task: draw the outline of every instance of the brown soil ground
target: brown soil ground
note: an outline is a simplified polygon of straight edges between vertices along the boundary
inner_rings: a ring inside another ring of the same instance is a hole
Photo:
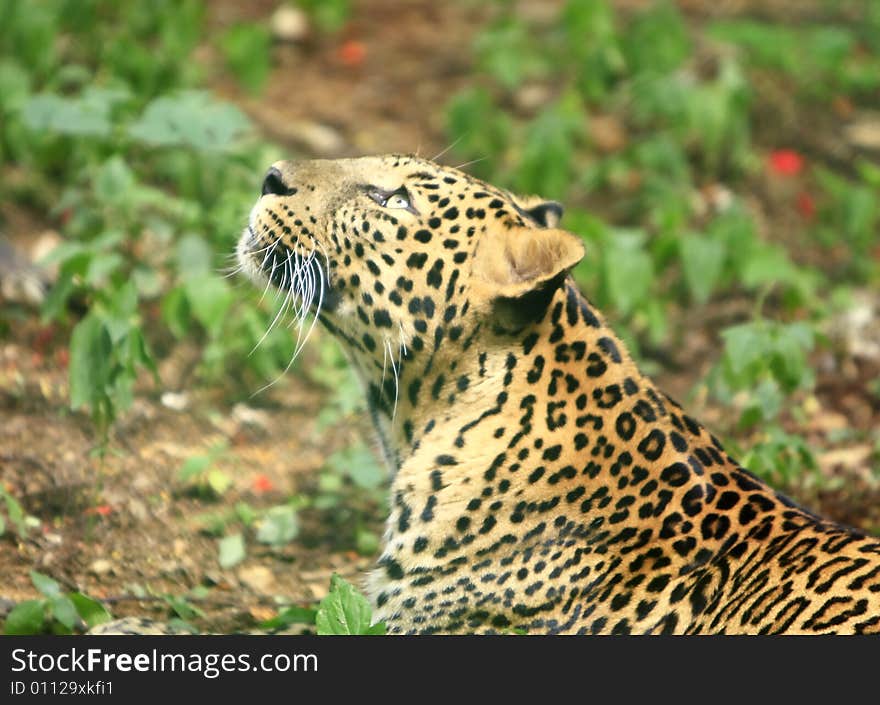
[[[96,438],[89,418],[68,409],[66,331],[40,325],[32,312],[9,310],[12,333],[0,339],[0,481],[42,525],[24,541],[8,534],[0,540],[0,616],[13,602],[36,596],[27,572],[34,568],[106,602],[115,615],[169,616],[162,593],[184,594],[199,585],[211,588],[207,596],[192,602],[206,612],[195,624],[217,631],[245,628],[276,613],[276,595],[293,604],[311,604],[325,594],[333,571],[353,580],[370,566],[373,556],[360,556],[318,510],[303,510],[300,538],[276,551],[249,540],[247,560],[229,571],[218,565],[217,539],[200,531],[197,515],[231,510],[240,500],[262,509],[312,491],[327,453],[350,442],[350,434],[319,432],[314,419],[326,392],[293,373],[246,405],[263,420],[254,424],[231,400],[228,388],[193,389],[180,412],[161,403],[162,389],[145,380],[131,409],[113,429],[108,453],[95,456]],[[246,97],[229,77],[217,72],[212,81],[217,93],[240,104],[271,138],[294,155],[309,154],[309,140],[303,138],[302,123],[329,126],[340,138],[339,155],[412,150],[431,157],[446,147],[439,107],[469,79],[471,39],[486,9],[477,2],[364,0],[356,3],[354,19],[339,37],[314,39],[303,46],[277,45],[272,78],[262,98]],[[825,350],[815,362],[822,371],[814,400],[805,400],[809,440],[821,449],[822,482],[807,479],[785,489],[805,504],[836,519],[867,530],[880,530],[880,488],[869,470],[871,448],[863,438],[880,424],[880,399],[868,391],[868,382],[880,376],[880,363]],[[706,306],[688,322],[687,333],[677,346],[661,352],[657,381],[711,426],[724,428],[729,412],[688,391],[718,355],[717,329],[741,318],[746,302],[726,301]],[[235,482],[217,501],[186,491],[177,477],[182,463],[222,440],[229,446],[216,462]],[[800,11],[807,3],[689,2],[681,3],[695,25],[709,15]],[[213,2],[209,26],[219,29],[238,20],[268,18],[276,3],[222,1]],[[3,207],[8,234],[18,242],[47,225],[38,216]],[[163,372],[178,376],[186,389],[192,351],[181,348],[163,363]],[[339,60],[339,45],[351,38],[365,43],[364,63],[354,68]],[[794,119],[786,144],[803,134],[821,146],[815,121]],[[383,507],[365,507],[366,526],[381,534]],[[213,59],[207,47],[200,58],[209,66]],[[627,8],[645,3],[621,2]]]

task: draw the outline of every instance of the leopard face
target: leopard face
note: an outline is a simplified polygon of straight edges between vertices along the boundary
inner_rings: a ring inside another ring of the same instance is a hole
[[[381,558],[367,585],[377,613],[392,633],[525,631],[531,633],[756,633],[877,632],[880,628],[880,542],[810,514],[751,475],[723,450],[722,444],[642,375],[611,328],[577,289],[568,272],[584,254],[580,239],[558,227],[559,204],[515,196],[456,170],[413,157],[394,155],[337,161],[281,162],[271,168],[236,249],[243,270],[260,286],[284,290],[289,309],[302,323],[299,345],[307,335],[309,311],[341,342],[366,390],[368,403],[391,473],[391,503]]]
[[[453,382],[459,393],[466,391],[470,379],[457,371],[456,350],[469,350],[476,336],[489,332],[502,320],[515,329],[520,323],[517,306],[536,305],[582,256],[583,248],[577,237],[551,227],[562,213],[559,204],[532,198],[518,198],[455,169],[441,167],[422,159],[394,155],[347,160],[278,163],[270,169],[237,248],[240,265],[259,287],[277,286],[288,293],[292,315],[300,320],[298,350],[309,331],[304,321],[309,310],[340,340],[367,391],[373,416],[379,425],[387,461],[394,470],[399,464],[396,434],[410,444],[416,431],[408,410],[423,404],[422,396],[438,397],[438,389],[421,388],[425,371],[446,369],[450,374],[435,385]]]

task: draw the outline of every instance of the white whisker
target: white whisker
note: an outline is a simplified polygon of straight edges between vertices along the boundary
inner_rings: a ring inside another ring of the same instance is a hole
[[[390,349],[390,339],[386,338],[386,343],[389,349],[390,360],[394,377],[395,391],[394,401],[391,420],[393,421],[396,415],[396,411],[399,393],[399,369],[395,362],[393,353]]]
[[[441,157],[452,149],[466,136],[462,134],[450,144],[440,152],[429,161],[437,161]]]
[[[483,161],[487,159],[487,157],[483,157],[475,159],[458,165],[453,168],[457,169],[462,169],[473,164]]]

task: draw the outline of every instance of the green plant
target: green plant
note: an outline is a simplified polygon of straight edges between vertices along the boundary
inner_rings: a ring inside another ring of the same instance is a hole
[[[724,350],[721,361],[710,376],[710,386],[715,394],[727,401],[735,401],[737,395],[743,400],[740,421],[741,426],[749,426],[774,420],[779,415],[785,395],[801,390],[811,389],[815,382],[815,375],[808,362],[808,354],[815,344],[815,333],[813,327],[804,322],[784,323],[760,319],[755,321],[731,327],[722,331]]]
[[[247,531],[235,530],[240,525],[246,530],[252,530],[255,541],[275,549],[280,549],[289,544],[299,536],[299,510],[309,504],[309,500],[294,495],[287,503],[273,506],[266,509],[256,509],[243,502],[238,502],[232,511],[202,515],[197,519],[203,531],[218,537],[218,561],[221,567],[230,568],[242,562],[247,557]]]
[[[296,0],[297,4],[309,15],[321,31],[332,33],[337,32],[343,28],[349,20],[351,15],[351,0]]]
[[[813,449],[801,436],[787,432],[777,425],[770,424],[753,445],[741,455],[741,464],[757,475],[780,486],[790,485],[803,480],[805,476],[820,477],[818,466]]]
[[[334,573],[331,579],[330,593],[321,601],[316,613],[315,622],[318,635],[385,635],[385,623],[371,624],[371,609],[367,600],[349,583]]]
[[[5,535],[10,526],[18,536],[20,538],[26,538],[30,531],[39,525],[39,521],[34,517],[27,514],[17,499],[0,483],[0,499],[2,499],[0,506],[4,511],[0,513],[0,537]]]
[[[113,616],[98,601],[78,591],[64,592],[58,582],[43,574],[32,570],[30,576],[34,587],[42,594],[42,598],[23,601],[14,607],[5,620],[4,633],[8,635],[41,634],[45,633],[70,634],[84,626],[90,628],[111,620]]]
[[[880,58],[875,53],[858,51],[858,30],[841,24],[820,24],[792,27],[752,20],[719,21],[708,28],[710,36],[741,48],[741,58],[751,66],[784,74],[805,97],[812,99],[826,99],[838,93],[868,93],[880,85],[877,70],[880,65]],[[868,21],[863,27],[870,26],[873,10],[867,9]]]
[[[819,242],[829,248],[844,245],[847,258],[843,263],[842,275],[849,275],[859,281],[869,281],[880,273],[880,267],[874,254],[880,231],[880,203],[876,197],[880,187],[880,168],[866,160],[856,162],[857,178],[853,179],[835,173],[828,169],[820,168],[816,170],[816,177],[823,194],[819,214],[819,220],[813,231]]]
[[[157,376],[156,368],[139,325],[135,286],[130,282],[121,285],[112,298],[96,302],[91,312],[77,324],[71,336],[70,351],[70,400],[72,409],[88,406],[101,438],[105,439],[109,427],[119,411],[128,408],[132,401],[132,390],[139,366],[146,366]]]
[[[329,592],[316,607],[291,606],[282,609],[276,617],[260,623],[260,629],[281,630],[296,624],[314,625],[317,635],[385,635],[385,623],[372,624],[371,608],[366,598],[353,586],[335,573],[331,578]]]
[[[259,24],[238,24],[229,29],[220,41],[228,65],[239,82],[250,92],[256,94],[261,92],[268,78],[271,67],[271,37],[267,28]]]
[[[228,446],[226,442],[221,442],[213,445],[206,454],[191,456],[183,464],[178,473],[178,481],[191,488],[200,496],[204,498],[219,498],[229,489],[233,482],[229,475],[215,467],[217,459],[225,454]]]

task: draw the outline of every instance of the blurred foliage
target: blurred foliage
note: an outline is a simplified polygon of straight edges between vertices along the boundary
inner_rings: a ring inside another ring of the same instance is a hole
[[[296,0],[296,4],[302,8],[323,32],[337,32],[343,28],[350,18],[352,10],[351,0]]]
[[[98,601],[79,591],[64,592],[58,582],[43,573],[31,570],[30,577],[34,588],[41,594],[40,598],[20,602],[6,615],[3,630],[4,635],[69,634],[99,625],[112,619],[110,612]]]
[[[876,4],[855,2],[835,10],[862,17],[862,22],[785,25],[759,21],[712,21],[696,43],[675,3],[661,0],[645,8],[618,14],[609,0],[568,0],[555,15],[528,20],[513,2],[493,2],[494,19],[474,40],[476,75],[473,84],[451,98],[446,110],[448,138],[456,155],[474,163],[468,170],[516,192],[537,193],[566,203],[564,227],[583,236],[587,254],[573,274],[595,303],[612,314],[620,331],[646,370],[654,369],[649,352],[680,343],[687,323],[681,308],[696,310],[722,297],[749,295],[756,300],[755,317],[721,331],[722,356],[698,387],[707,387],[716,398],[739,408],[737,433],[761,426],[766,430],[744,456],[757,473],[791,482],[793,467],[815,468],[810,449],[782,429],[787,410],[816,383],[809,361],[831,309],[827,303],[850,285],[880,281],[877,256],[879,173],[875,164],[860,161],[853,174],[818,166],[804,174],[800,154],[789,172],[771,170],[750,135],[757,105],[754,84],[768,74],[793,89],[804,106],[842,96],[854,101],[870,96],[880,81],[880,54],[875,31],[880,25]],[[815,267],[793,257],[786,246],[766,239],[745,197],[763,178],[778,182],[771,188],[790,188],[795,176],[803,189],[791,207],[807,235],[800,240],[835,249],[834,266]],[[761,310],[771,306],[777,321],[766,320]]]
[[[104,0],[39,3],[10,0],[3,4],[0,38],[0,160],[33,175],[25,185],[0,186],[0,195],[50,212],[62,225],[66,242],[50,256],[61,272],[43,310],[46,320],[65,322],[71,301],[85,302],[89,312],[72,330],[70,367],[72,407],[89,409],[102,435],[132,400],[132,387],[141,367],[155,371],[156,345],[167,344],[167,337],[195,338],[203,347],[201,373],[207,379],[218,379],[244,363],[253,371],[252,381],[277,373],[287,365],[290,349],[283,334],[274,330],[249,357],[276,312],[271,297],[262,307],[254,305],[259,292],[234,296],[216,253],[228,253],[253,201],[269,147],[254,139],[249,120],[235,107],[196,89],[202,76],[191,56],[203,31],[204,7],[198,2],[115,3]],[[219,40],[233,71],[256,91],[268,70],[268,38],[255,29],[238,27]],[[156,331],[156,311],[168,328]]]
[[[512,1],[492,2],[492,20],[477,32],[473,48],[474,79],[444,107],[448,138],[470,171],[502,186],[561,200],[568,206],[564,225],[584,238],[588,253],[574,274],[587,293],[621,324],[621,333],[649,370],[652,352],[681,343],[685,324],[681,310],[698,311],[723,297],[752,296],[758,301],[754,316],[722,332],[723,354],[704,381],[716,397],[739,405],[738,421],[743,428],[782,423],[790,404],[815,383],[808,361],[837,292],[849,283],[877,284],[880,169],[865,160],[844,169],[816,166],[798,177],[808,197],[800,223],[807,235],[798,242],[768,242],[745,196],[760,178],[785,180],[766,171],[765,156],[753,141],[758,80],[769,75],[790,88],[802,105],[822,105],[835,98],[870,101],[880,86],[880,11],[877,3],[849,0],[820,24],[783,25],[759,20],[713,21],[698,39],[671,0],[619,14],[609,0],[568,0],[553,17],[530,21]],[[49,214],[63,232],[64,244],[50,256],[60,275],[44,306],[43,318],[69,327],[71,405],[89,411],[103,439],[132,400],[135,381],[182,340],[200,346],[200,379],[238,384],[243,396],[290,367],[290,342],[283,326],[269,329],[280,304],[247,286],[235,292],[223,268],[276,148],[260,140],[241,110],[203,91],[210,63],[196,59],[202,42],[248,93],[260,94],[272,70],[271,36],[263,23],[239,23],[208,37],[204,2],[197,0],[157,0],[148,4],[105,0],[5,0],[0,6],[0,169],[27,177],[0,179],[0,197]],[[327,460],[314,506],[342,514],[353,505],[354,544],[367,553],[377,541],[356,518],[380,500],[384,480],[370,450],[354,447]],[[344,425],[364,402],[338,350],[324,338],[311,352],[310,377],[333,392],[319,423]],[[352,17],[350,0],[297,0],[320,32],[339,32]],[[834,253],[826,266],[807,265],[795,248],[816,243]],[[262,531],[282,542],[295,523],[285,508]],[[217,492],[217,477],[193,471],[195,485]],[[757,447],[752,458],[778,457]],[[743,357],[744,347],[762,354]]]

